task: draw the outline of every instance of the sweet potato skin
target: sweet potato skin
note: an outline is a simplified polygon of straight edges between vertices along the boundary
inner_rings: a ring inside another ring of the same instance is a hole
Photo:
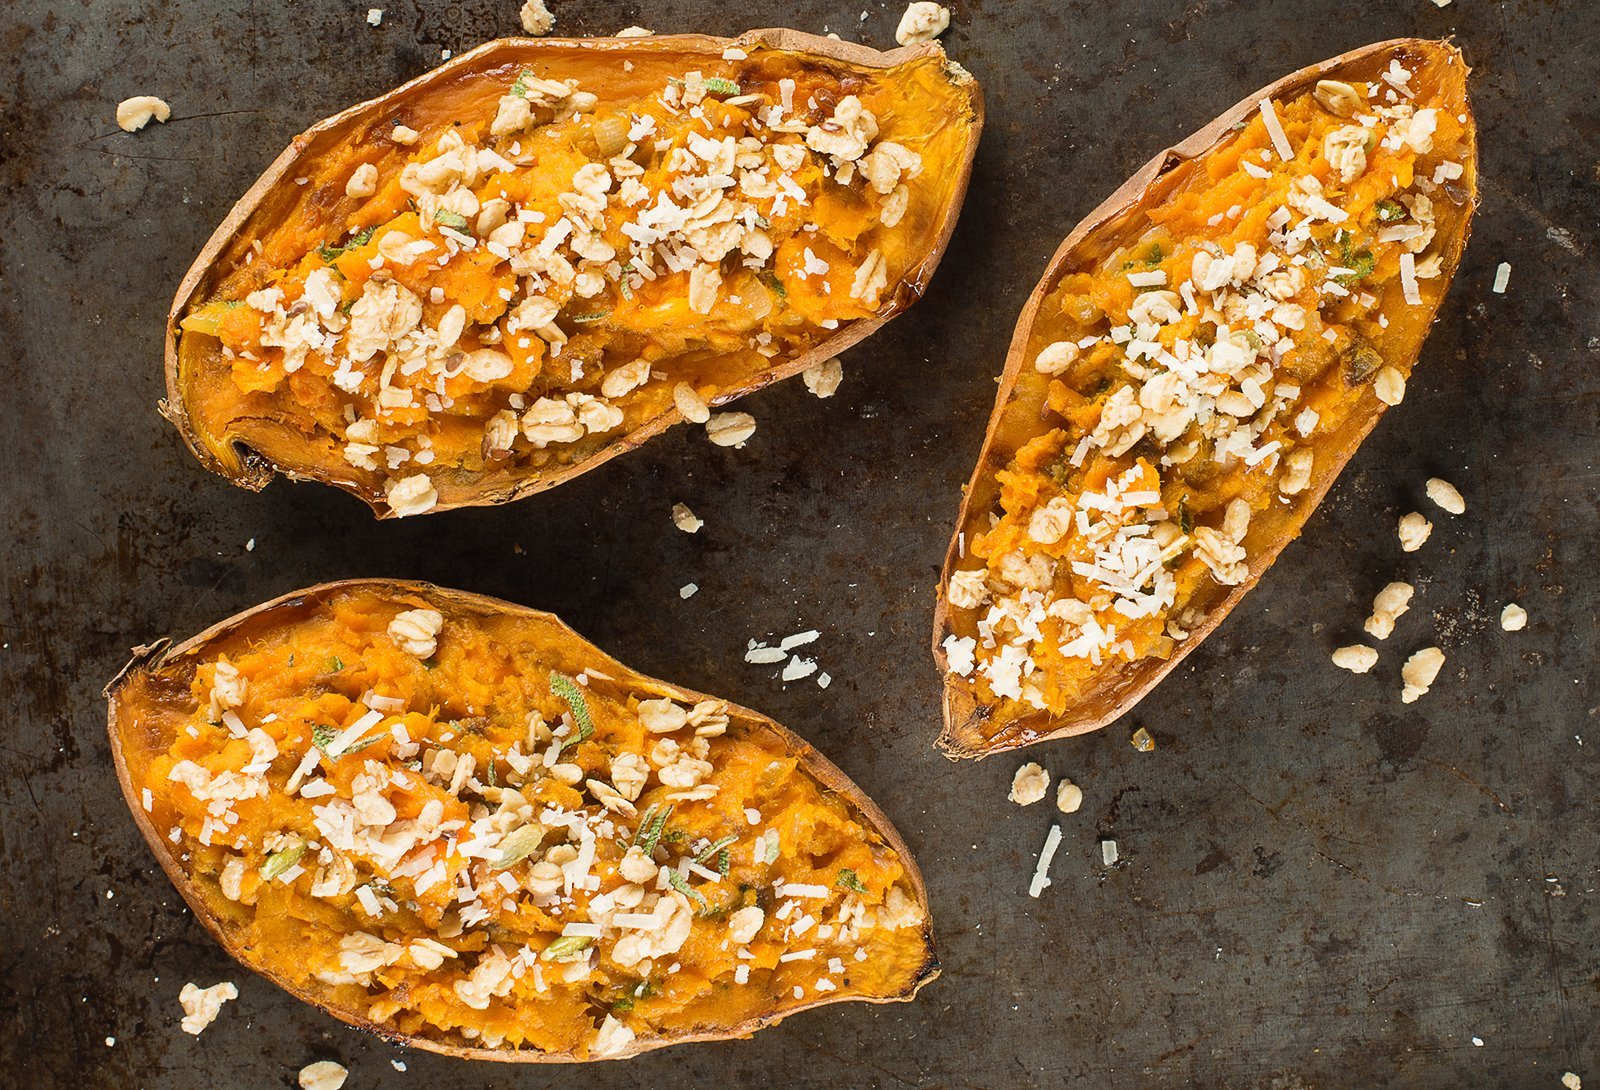
[[[966,532],[975,514],[987,510],[998,494],[992,475],[1006,463],[995,451],[1003,432],[1017,423],[1007,418],[1020,376],[1030,363],[1030,340],[1044,304],[1082,248],[1138,210],[1176,167],[1200,158],[1258,110],[1261,100],[1310,90],[1317,81],[1384,67],[1392,57],[1416,59],[1445,68],[1459,99],[1471,154],[1457,183],[1469,196],[1459,230],[1444,245],[1440,286],[1426,319],[1431,323],[1464,251],[1477,198],[1476,134],[1465,89],[1468,70],[1458,50],[1448,43],[1421,39],[1397,39],[1368,45],[1297,71],[1251,94],[1184,141],[1157,154],[1075,227],[1056,251],[1019,316],[978,460],[963,497],[936,593],[931,651],[944,679],[944,727],[936,744],[950,759],[975,759],[1052,739],[1088,733],[1109,725],[1131,709],[1223,620],[1297,534],[1387,407],[1369,396],[1373,406],[1316,447],[1332,456],[1320,458],[1307,488],[1294,499],[1292,524],[1268,543],[1251,542],[1248,577],[1213,606],[1167,659],[1146,658],[1127,665],[1062,717],[1029,709],[998,724],[999,705],[981,700],[973,684],[951,671],[942,643],[952,632],[952,607],[948,599],[949,581],[959,562]],[[1421,337],[1401,369],[1408,374],[1423,346]]]
[[[626,56],[671,53],[713,59],[730,47],[759,48],[802,55],[817,63],[885,70],[918,59],[944,57],[936,42],[881,52],[860,44],[779,28],[748,31],[735,40],[695,34],[638,38],[556,39],[509,38],[488,42],[383,95],[340,112],[298,135],[237,203],[209,239],[181,283],[169,311],[164,345],[166,394],[158,409],[178,430],[186,446],[204,466],[246,489],[260,490],[277,474],[329,484],[354,494],[380,518],[394,517],[382,491],[365,486],[339,465],[308,467],[279,464],[258,450],[205,433],[185,386],[180,321],[213,282],[223,261],[239,259],[248,245],[251,219],[302,172],[304,163],[337,146],[347,133],[466,72],[510,68],[552,56],[579,53]],[[720,407],[849,349],[920,298],[939,263],[959,216],[983,123],[983,99],[978,83],[959,66],[944,61],[950,82],[963,93],[968,135],[963,154],[954,163],[940,165],[948,174],[948,199],[926,256],[885,294],[881,314],[841,323],[838,332],[797,357],[780,359],[713,398],[712,408]],[[522,473],[500,471],[475,480],[437,482],[440,497],[430,512],[509,502],[557,486],[641,444],[684,419],[675,407],[610,440],[596,452],[573,464]]]
[[[197,889],[169,841],[146,814],[132,771],[129,750],[151,742],[140,735],[133,695],[142,683],[155,680],[158,699],[185,700],[188,691],[169,691],[158,675],[163,666],[203,652],[220,639],[267,631],[310,606],[349,591],[377,592],[412,608],[431,608],[457,619],[488,616],[515,618],[553,630],[569,654],[615,678],[690,705],[708,697],[635,672],[600,651],[553,615],[484,596],[440,588],[420,582],[357,579],[322,584],[278,597],[216,624],[193,637],[175,644],[166,639],[134,649],[133,658],[106,687],[109,739],[118,780],[131,815],[170,880],[203,926],[229,955],[293,995],[344,1022],[394,1042],[454,1057],[512,1063],[565,1063],[624,1058],[671,1045],[746,1037],[795,1013],[836,1002],[855,1001],[877,1003],[908,1001],[939,973],[925,882],[904,840],[880,808],[831,761],[786,728],[752,710],[727,703],[729,719],[780,736],[807,775],[844,799],[897,854],[926,921],[920,934],[926,958],[902,993],[882,997],[822,992],[775,1015],[748,1020],[718,1031],[638,1039],[626,1049],[603,1057],[522,1049],[473,1047],[427,1036],[399,1033],[355,1011],[329,1003],[291,981],[255,963]]]

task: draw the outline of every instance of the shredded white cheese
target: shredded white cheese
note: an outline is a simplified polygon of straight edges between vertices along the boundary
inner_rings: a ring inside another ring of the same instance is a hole
[[[1053,824],[1048,833],[1029,886],[1029,896],[1036,899],[1040,896],[1041,892],[1051,884],[1048,872],[1062,838],[1060,827]]]
[[[1286,162],[1294,160],[1294,153],[1270,99],[1262,99],[1259,103],[1259,109],[1275,150],[1281,160]]]

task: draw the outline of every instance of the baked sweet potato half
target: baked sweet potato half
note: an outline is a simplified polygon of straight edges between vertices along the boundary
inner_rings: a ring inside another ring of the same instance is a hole
[[[553,616],[486,598],[412,583],[354,581],[315,587],[259,606],[174,647],[145,648],[108,690],[110,740],[123,793],[153,852],[191,908],[232,957],[343,1021],[433,1052],[499,1061],[560,1062],[623,1057],[680,1042],[740,1037],[809,1007],[847,1000],[906,1001],[936,973],[924,883],[891,823],[836,767],[790,732],[757,713],[642,676],[598,651]]]
[[[1476,148],[1462,55],[1448,43],[1400,39],[1376,44],[1302,70],[1252,95],[1177,147],[1162,152],[1072,231],[1055,254],[1020,317],[976,469],[964,497],[938,592],[933,651],[945,677],[943,748],[954,757],[977,756],[1102,727],[1127,711],[1216,626],[1294,537],[1386,407],[1397,403],[1463,251],[1476,198]]]
[[[320,123],[298,137],[229,213],[183,280],[168,317],[165,412],[204,465],[246,487],[260,488],[277,472],[343,487],[385,517],[508,501],[568,480],[686,418],[704,424],[713,408],[825,360],[866,336],[921,295],[956,224],[982,122],[979,86],[933,42],[888,52],[787,30],[759,30],[735,39],[704,37],[492,41],[387,94]],[[741,442],[749,422],[735,418],[711,423],[722,444]]]

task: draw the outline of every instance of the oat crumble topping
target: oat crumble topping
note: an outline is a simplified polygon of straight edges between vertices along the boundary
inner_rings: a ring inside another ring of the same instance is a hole
[[[1452,111],[1434,105],[1416,75],[1397,60],[1366,82],[1322,81],[1308,94],[1261,102],[1254,115],[1162,191],[1165,199],[1120,221],[1115,237],[1091,243],[1042,304],[1015,397],[1038,404],[1043,426],[1009,440],[995,478],[993,506],[971,516],[947,589],[952,631],[941,641],[950,672],[968,680],[981,700],[1060,715],[1107,669],[1171,655],[1211,606],[1252,575],[1253,542],[1272,536],[1308,498],[1323,458],[1318,441],[1337,434],[1357,409],[1401,403],[1406,375],[1384,357],[1391,340],[1420,323],[1425,288],[1441,275],[1446,224],[1467,214],[1465,195],[1453,187],[1471,150],[1469,132]],[[1002,730],[1006,716],[995,716],[985,730]]]
[[[250,912],[251,947],[293,957],[276,971],[397,1032],[463,1038],[473,1045],[616,1054],[636,1040],[727,1017],[730,1024],[769,1009],[774,989],[807,998],[842,989],[870,995],[915,967],[925,919],[898,856],[851,808],[809,774],[775,733],[731,715],[723,702],[659,696],[593,668],[569,676],[536,664],[548,634],[452,617],[350,592],[289,628],[243,639],[192,666],[192,711],[170,711],[171,748],[155,750],[141,776],[155,794],[151,820],[168,829],[186,866],[211,881],[230,912]],[[183,988],[184,1030],[199,1033],[236,988]],[[312,1064],[301,1085],[336,1086],[343,1070]]]
[[[890,84],[751,48],[683,61],[676,53],[630,62],[622,93],[532,69],[484,77],[476,106],[443,118],[419,102],[371,129],[318,184],[326,228],[278,232],[182,321],[184,331],[216,338],[216,367],[232,391],[212,397],[216,415],[253,420],[287,414],[300,448],[327,449],[341,481],[407,515],[429,511],[471,477],[573,465],[665,413],[712,425],[713,440],[735,446],[749,437],[748,418],[739,413],[716,426],[709,407],[752,375],[829,338],[844,324],[897,308],[896,285],[914,270],[937,222],[943,178],[924,172],[924,154],[951,146],[953,118],[922,119]],[[837,364],[830,361],[806,376],[819,397],[837,386]],[[547,30],[547,12],[530,0],[538,27]]]

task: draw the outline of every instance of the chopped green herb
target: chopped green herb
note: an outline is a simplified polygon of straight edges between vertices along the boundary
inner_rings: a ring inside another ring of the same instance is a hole
[[[1250,346],[1258,352],[1262,351],[1263,345],[1263,341],[1259,334],[1253,329],[1248,329],[1244,331],[1245,337]]]
[[[722,95],[737,95],[741,93],[740,85],[728,79],[717,77],[711,77],[704,80],[706,90],[711,93]]]
[[[675,808],[672,804],[661,810],[652,805],[646,811],[641,820],[634,844],[647,856],[653,853],[659,842],[666,823]]]
[[[756,225],[761,229],[765,230],[771,227],[770,221],[763,215],[757,214],[756,219]]]
[[[781,280],[775,274],[769,273],[761,276],[762,280],[771,291],[780,299],[787,299],[787,292]]]
[[[564,700],[568,705],[578,729],[577,737],[574,742],[568,742],[569,745],[584,741],[593,735],[594,728],[583,692],[573,679],[559,673],[552,673],[550,677],[550,686],[553,692]]]
[[[1404,218],[1406,214],[1405,208],[1396,201],[1386,199],[1376,202],[1375,209],[1377,219],[1381,222],[1388,223],[1397,221]]]
[[[261,878],[267,882],[275,879],[293,867],[305,853],[307,846],[304,841],[291,847],[274,852],[267,856],[259,871]]]
[[[1376,263],[1374,255],[1368,250],[1364,249],[1353,254],[1344,262],[1344,266],[1352,271],[1336,277],[1337,282],[1346,285],[1356,283],[1371,274],[1375,268]]]
[[[690,887],[685,877],[679,872],[670,868],[666,868],[669,882],[672,887],[692,900],[703,910],[709,909],[709,904],[702,895]]]
[[[530,81],[537,78],[532,70],[524,69],[510,87],[509,94],[521,98],[526,98],[530,90]]]
[[[609,310],[602,310],[572,316],[571,321],[579,323],[588,323],[602,320],[611,314]]]
[[[395,889],[388,883],[381,880],[372,880],[366,884],[376,893],[382,896],[391,897],[395,896]]]
[[[329,658],[328,663],[328,668],[330,672],[338,672],[342,670],[345,665],[341,659],[335,656]]]
[[[345,242],[338,246],[320,245],[317,250],[319,256],[326,263],[331,263],[346,252],[363,246],[369,242],[375,232],[376,227],[370,226],[354,234]]]
[[[359,751],[381,740],[387,735],[383,732],[360,739],[341,750],[339,754],[332,756],[342,756]]]
[[[1186,494],[1178,503],[1178,517],[1180,528],[1185,534],[1193,532],[1194,527],[1193,514],[1189,511],[1187,502],[1188,498]]]
[[[492,757],[488,762],[487,773],[487,782],[489,787],[498,787],[496,763]]]
[[[867,889],[853,869],[844,868],[839,870],[836,880],[835,885],[860,893],[868,893]]]
[[[764,862],[768,864],[774,863],[778,859],[781,849],[779,837],[776,831],[770,831],[765,835]]]
[[[337,736],[337,732],[331,727],[317,723],[312,729],[312,740],[316,746],[326,752]]]
[[[496,869],[505,869],[525,859],[540,847],[544,836],[544,829],[537,825],[523,825],[507,834],[500,842],[496,856],[490,861],[490,866]]]
[[[636,1003],[632,997],[626,996],[613,1002],[611,1006],[612,1012],[621,1013],[631,1011]]]
[[[434,214],[434,221],[444,227],[463,233],[469,233],[469,223],[465,216],[447,209],[440,208]]]
[[[593,941],[592,937],[584,936],[561,936],[549,944],[541,953],[540,958],[545,961],[554,961],[571,959],[576,955],[587,949]]]
[[[716,853],[736,842],[737,838],[731,834],[713,842],[695,856],[693,862],[697,864],[703,864]]]
[[[725,878],[729,875],[731,868],[731,856],[728,849],[724,848],[718,854],[718,861],[717,868],[720,874]]]

